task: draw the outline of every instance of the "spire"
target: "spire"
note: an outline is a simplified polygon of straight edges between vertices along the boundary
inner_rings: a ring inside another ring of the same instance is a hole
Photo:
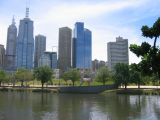
[[[24,17],[29,18],[29,9],[30,8],[26,7],[26,16]]]
[[[13,25],[17,24],[15,22],[14,14],[12,20],[12,25]]]

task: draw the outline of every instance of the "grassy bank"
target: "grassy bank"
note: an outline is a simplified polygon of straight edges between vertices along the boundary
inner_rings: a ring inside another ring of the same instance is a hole
[[[123,89],[119,89],[115,92],[118,94],[122,94],[131,95],[160,95],[160,89],[125,89],[127,90]]]
[[[58,88],[53,88],[55,89],[51,88],[44,88],[43,90],[40,88],[20,88],[22,87],[18,88],[14,88],[10,87],[11,88],[2,87],[1,86],[0,91],[10,91],[23,92],[41,92],[54,93],[58,93]]]

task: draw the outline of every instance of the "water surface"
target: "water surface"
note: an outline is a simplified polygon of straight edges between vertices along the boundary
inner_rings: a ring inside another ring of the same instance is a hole
[[[0,92],[0,120],[160,120],[160,96],[132,95],[117,95],[114,93],[96,95],[98,94],[56,94],[46,93],[40,94],[42,93],[19,92]]]

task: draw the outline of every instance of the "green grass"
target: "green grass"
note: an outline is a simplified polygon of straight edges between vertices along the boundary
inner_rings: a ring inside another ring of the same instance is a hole
[[[46,84],[50,85],[54,85],[59,86],[57,85],[66,86],[72,86],[73,84],[71,80],[68,80],[67,82],[61,79],[54,79],[50,81]],[[24,86],[41,86],[41,81],[34,80],[34,81],[23,82]],[[75,81],[75,86],[81,86],[79,85],[84,86],[89,86],[89,84],[87,82],[83,82],[83,83],[82,85],[80,81]],[[90,83],[90,87],[91,86],[94,86],[103,85],[103,83],[99,82],[94,80],[94,81]],[[114,84],[114,82],[112,81],[108,81],[107,80],[106,85]],[[21,86],[21,82],[16,82],[15,86],[16,85],[17,86]]]

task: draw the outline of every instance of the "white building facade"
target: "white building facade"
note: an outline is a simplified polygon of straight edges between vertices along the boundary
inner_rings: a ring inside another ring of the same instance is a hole
[[[116,42],[111,42],[107,43],[107,47],[108,61],[108,66],[110,70],[114,70],[114,66],[118,63],[124,63],[129,64],[129,60],[128,47],[128,39],[124,39],[121,37],[117,37],[116,40]]]

